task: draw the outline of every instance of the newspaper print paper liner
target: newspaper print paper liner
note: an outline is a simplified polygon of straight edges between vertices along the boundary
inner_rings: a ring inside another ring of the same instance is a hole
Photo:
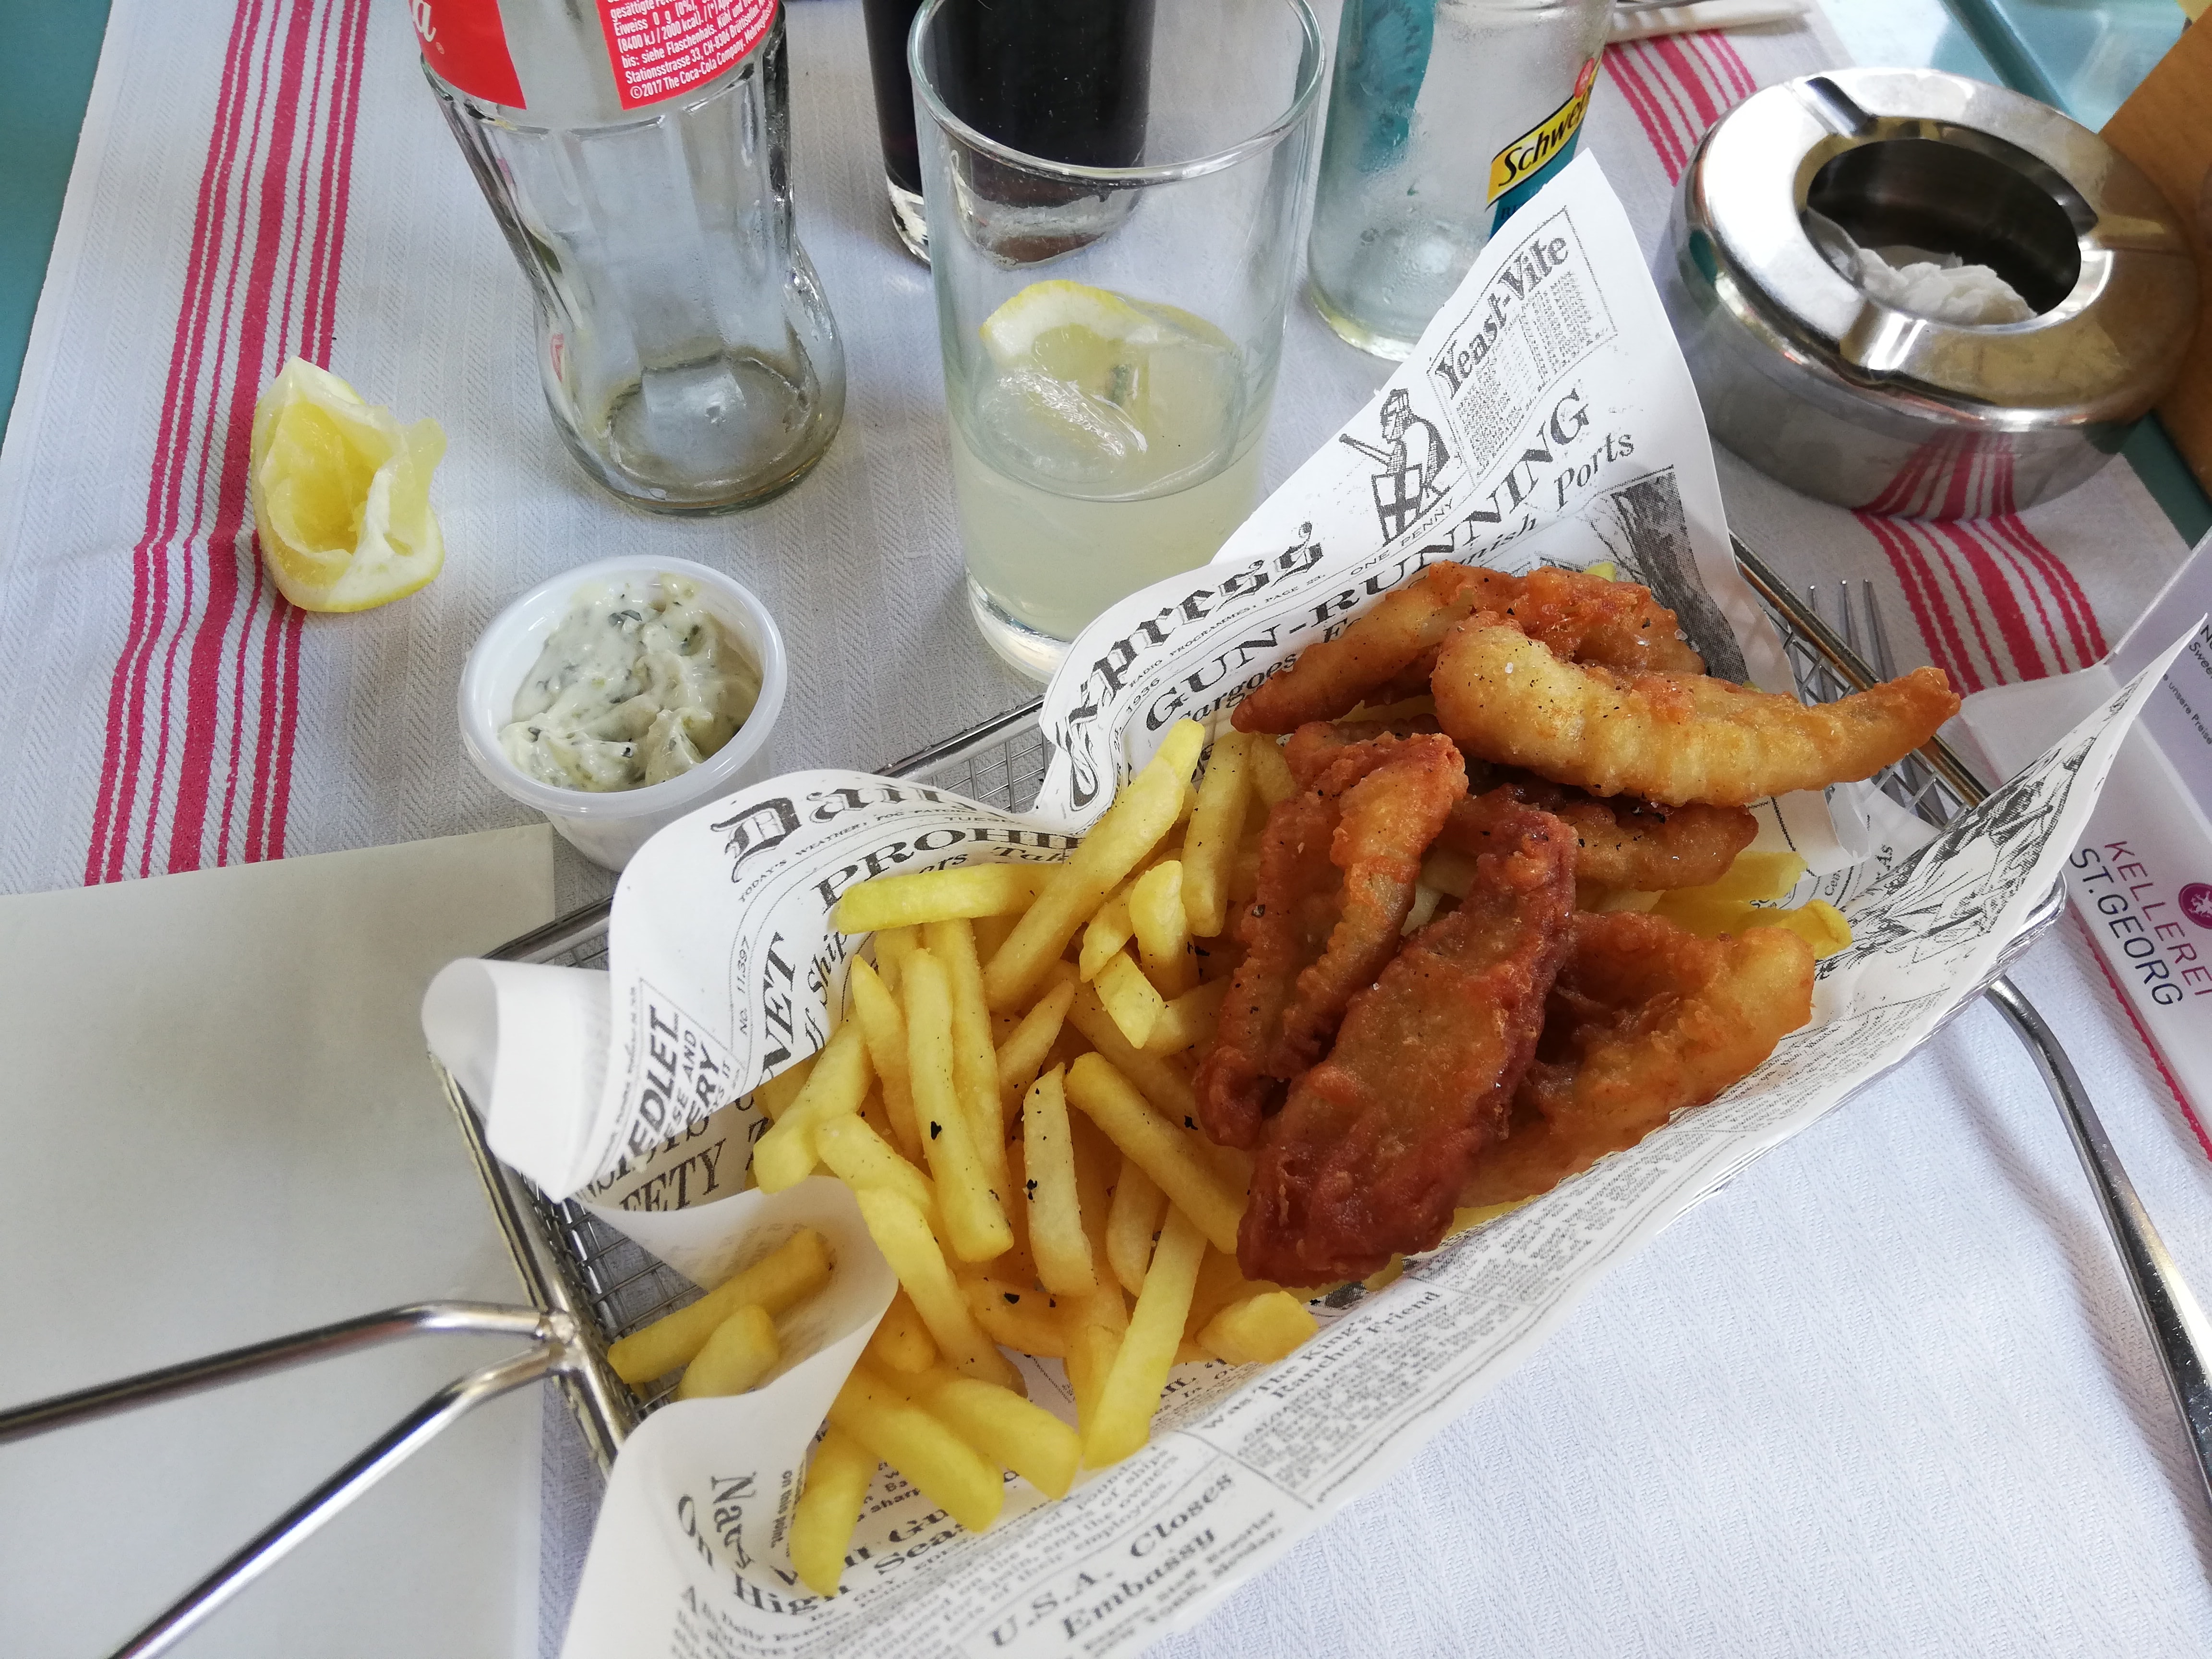
[[[748,1105],[718,1103],[820,1046],[854,947],[825,925],[836,893],[866,875],[969,860],[1058,859],[1176,717],[1217,717],[1249,681],[1437,556],[1476,557],[1510,568],[1609,558],[1681,611],[1717,672],[1786,687],[1787,670],[1763,612],[1733,569],[1696,403],[1623,217],[1592,161],[1569,167],[1491,247],[1417,354],[1348,429],[1269,501],[1211,566],[1125,601],[1085,633],[1046,700],[1047,732],[1062,742],[1036,812],[1018,817],[940,792],[850,772],[801,773],[754,788],[672,826],[640,853],[617,890],[607,973],[454,963],[425,1000],[433,1046],[489,1113],[494,1147],[553,1194],[589,1186],[593,1210],[695,1278],[719,1278],[786,1194],[730,1194],[756,1123]],[[1884,824],[1878,795],[1843,815],[1873,855],[1853,863],[1813,797],[1772,814],[1768,830],[1829,869],[1817,885],[1851,917],[1857,941],[1820,969],[1814,1019],[1746,1082],[1546,1197],[1432,1254],[1276,1367],[1178,1367],[1146,1449],[1052,1504],[1010,1476],[1006,1514],[988,1534],[967,1535],[884,1471],[863,1515],[842,1594],[822,1603],[795,1583],[784,1540],[807,1446],[858,1342],[854,1328],[796,1370],[736,1402],[684,1402],[647,1419],[617,1462],[563,1650],[576,1659],[637,1654],[1111,1654],[1182,1627],[1350,1499],[1374,1487],[1535,1346],[1604,1267],[1906,1053],[1980,988],[2070,849],[2143,684],[1933,842],[1915,819]],[[1564,516],[1494,526],[1486,517],[1510,474],[1535,491],[1525,438],[1463,432],[1430,364],[1468,362],[1471,331],[1498,358],[1540,322],[1557,343],[1557,319],[1495,303],[1500,273],[1540,247],[1544,279],[1577,278],[1611,331],[1574,359],[1553,350],[1507,398],[1548,432],[1564,381],[1614,441],[1607,458],[1569,455],[1577,495],[1553,484]],[[1025,1364],[1033,1398],[1073,1417],[1057,1364]],[[1418,434],[1419,422],[1490,461],[1472,472]],[[882,1267],[872,1246],[848,1235],[839,1257]]]

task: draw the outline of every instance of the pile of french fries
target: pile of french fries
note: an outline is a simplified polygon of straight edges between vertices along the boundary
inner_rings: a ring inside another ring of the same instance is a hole
[[[845,1182],[901,1287],[836,1401],[806,1474],[790,1538],[795,1571],[818,1595],[836,1594],[868,1486],[883,1462],[963,1526],[981,1531],[999,1516],[1008,1469],[1053,1498],[1066,1494],[1079,1469],[1117,1463],[1144,1445],[1172,1367],[1181,1360],[1267,1363],[1289,1353],[1317,1329],[1305,1295],[1241,1274],[1235,1250],[1252,1168],[1249,1154],[1213,1145],[1197,1129],[1190,1050],[1210,1038],[1241,949],[1224,932],[1233,907],[1252,899],[1267,811],[1297,788],[1276,742],[1230,731],[1218,738],[1195,787],[1203,728],[1183,721],[1063,863],[977,865],[878,878],[848,890],[832,918],[842,933],[873,935],[873,958],[851,962],[848,1012],[822,1050],[755,1091],[771,1126],[755,1145],[747,1180],[773,1193],[823,1170]],[[773,1317],[827,1280],[827,1249],[810,1231],[695,1304],[614,1346],[614,1368],[635,1384],[685,1368],[677,1396],[742,1392],[777,1363]],[[1618,898],[1642,908],[1658,903],[1698,932],[1763,923],[1831,931],[1826,916],[1756,908],[1785,894],[1804,866],[1792,855],[1749,854],[1714,889]],[[1063,1362],[1078,1425],[1032,1402],[1006,1351]],[[1441,866],[1435,872],[1420,920],[1455,886]],[[1510,1205],[1461,1213],[1456,1231]]]
[[[873,934],[873,958],[851,963],[848,1013],[821,1051],[755,1091],[772,1125],[755,1145],[749,1179],[772,1192],[824,1170],[845,1181],[902,1287],[830,1413],[797,1508],[791,1543],[795,1570],[817,1594],[835,1594],[868,1484],[884,1462],[963,1525],[980,1531],[1000,1514],[1006,1469],[1057,1498],[1081,1469],[1117,1463],[1144,1445],[1171,1368],[1181,1359],[1251,1364],[1281,1358],[1317,1328],[1301,1295],[1243,1277],[1234,1258],[1250,1161],[1198,1133],[1187,1050],[1211,1035],[1235,957],[1222,932],[1233,900],[1250,896],[1265,808],[1294,787],[1274,744],[1231,734],[1216,742],[1202,781],[1192,787],[1204,732],[1183,722],[1062,864],[973,866],[876,878],[848,890],[832,919],[841,932]],[[720,1374],[690,1386],[714,1340],[754,1354],[774,1312],[757,1285],[721,1290],[619,1345],[612,1358],[625,1379],[647,1380],[689,1361],[678,1394],[714,1392]],[[1076,1403],[1076,1427],[1026,1399],[1024,1378],[1004,1351],[1061,1360]],[[749,1300],[750,1334],[721,1334]],[[686,1343],[655,1334],[687,1315]]]

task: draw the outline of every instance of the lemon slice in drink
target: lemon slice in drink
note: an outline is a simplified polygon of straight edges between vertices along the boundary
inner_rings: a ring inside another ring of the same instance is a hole
[[[445,452],[445,438],[438,422],[426,418],[404,428],[387,408],[366,404],[344,380],[301,358],[289,360],[256,404],[250,449],[250,495],[264,565],[284,598],[305,610],[338,613],[370,609],[414,592],[439,574],[444,557],[442,537],[428,501],[429,477]]]
[[[1151,492],[1216,471],[1235,447],[1242,388],[1240,357],[1234,342],[1214,325],[1186,310],[1057,278],[1030,284],[1003,303],[980,328],[994,376],[976,400],[976,414],[993,449],[1025,472],[1085,494],[1120,495]]]

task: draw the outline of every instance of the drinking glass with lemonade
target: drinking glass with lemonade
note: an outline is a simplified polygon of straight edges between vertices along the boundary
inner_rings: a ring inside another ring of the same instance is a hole
[[[909,40],[959,514],[971,605],[985,641],[1020,672],[1048,678],[1077,632],[1116,599],[1208,560],[1258,502],[1261,452],[1296,260],[1295,222],[1316,124],[1323,50],[1307,0],[1219,0],[1149,8],[1102,120],[1142,127],[1142,151],[1130,166],[1104,167],[1030,154],[992,135],[993,112],[1017,101],[1032,70],[1012,52],[979,53],[967,20],[984,0],[927,0]]]

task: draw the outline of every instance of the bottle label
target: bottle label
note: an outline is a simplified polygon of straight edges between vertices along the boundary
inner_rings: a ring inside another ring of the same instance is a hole
[[[1568,97],[1557,109],[1503,147],[1492,159],[1486,203],[1494,205],[1492,233],[1571,159],[1593,91],[1601,58],[1595,55],[1583,65]]]
[[[424,62],[442,79],[468,96],[513,107],[524,106],[523,94],[507,47],[496,0],[408,0]]]
[[[684,93],[718,76],[752,50],[775,20],[779,0],[598,0],[620,100],[625,109],[635,108]]]

